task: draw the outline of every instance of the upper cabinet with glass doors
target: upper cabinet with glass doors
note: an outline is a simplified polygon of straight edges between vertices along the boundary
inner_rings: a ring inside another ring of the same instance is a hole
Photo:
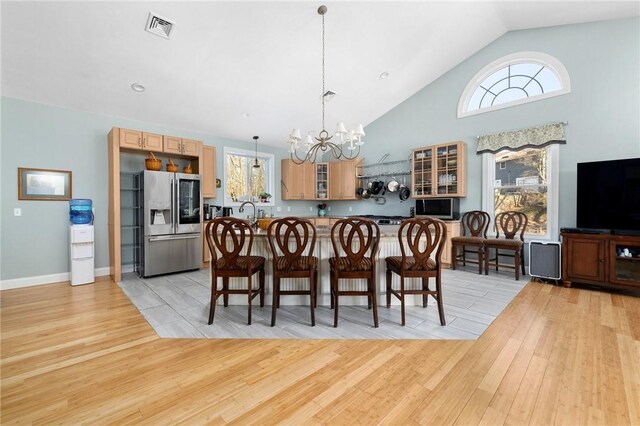
[[[412,176],[412,197],[418,199],[438,197],[466,197],[466,146],[464,142],[458,141],[415,149],[412,154],[413,171]]]

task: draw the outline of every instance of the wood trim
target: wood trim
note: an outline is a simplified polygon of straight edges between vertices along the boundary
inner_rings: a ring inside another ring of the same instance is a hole
[[[216,149],[214,146],[202,145],[202,166],[200,170],[200,173],[202,177],[202,188],[203,198],[214,198],[217,196],[216,179]]]
[[[121,242],[120,228],[121,224],[120,211],[120,142],[119,138],[121,129],[113,128],[108,135],[108,172],[109,196],[108,223],[109,249],[109,261],[110,275],[114,282],[119,282],[121,279],[121,250],[120,246]]]

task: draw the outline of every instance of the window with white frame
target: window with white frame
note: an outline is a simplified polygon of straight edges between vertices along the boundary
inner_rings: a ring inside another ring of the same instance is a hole
[[[479,71],[469,82],[463,92],[458,105],[458,117],[462,117],[495,110],[564,94],[570,93],[570,81],[568,72],[562,63],[552,56],[539,52],[519,52],[496,60]]]
[[[498,213],[506,211],[519,211],[526,214],[528,219],[526,234],[529,239],[556,240],[558,235],[558,160],[559,144],[553,144],[548,146],[527,148],[516,151],[504,150],[494,153],[483,153],[483,160],[484,187],[483,194],[483,210],[489,212],[493,220]],[[502,162],[507,163],[505,168],[499,167]]]
[[[224,150],[224,204],[229,206],[237,205],[245,201],[259,201],[264,194],[269,194],[268,202],[262,204],[273,205],[274,197],[274,174],[275,160],[272,154],[257,152],[257,158],[259,167],[253,167],[256,163],[256,154],[254,151],[225,147]]]

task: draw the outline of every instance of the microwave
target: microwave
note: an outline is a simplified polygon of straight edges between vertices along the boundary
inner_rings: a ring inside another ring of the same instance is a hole
[[[460,200],[456,198],[431,198],[429,199],[422,199],[416,200],[415,210],[415,214],[417,217],[422,216],[428,216],[441,219],[456,220],[460,219],[460,209],[459,211]]]

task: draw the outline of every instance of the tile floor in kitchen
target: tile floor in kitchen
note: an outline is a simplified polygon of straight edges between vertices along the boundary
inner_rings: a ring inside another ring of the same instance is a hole
[[[474,266],[459,270],[442,270],[444,305],[447,326],[440,326],[435,300],[429,297],[428,308],[407,305],[405,327],[400,326],[400,306],[393,306],[389,309],[383,306],[378,306],[379,328],[373,328],[372,312],[364,306],[350,306],[340,305],[338,328],[333,327],[333,311],[327,306],[318,306],[316,313],[316,327],[310,327],[310,310],[308,306],[289,306],[282,304],[287,296],[283,296],[275,327],[270,327],[271,311],[271,293],[265,296],[265,308],[259,308],[258,298],[254,299],[252,325],[247,325],[247,306],[217,306],[213,325],[207,325],[209,308],[210,288],[208,270],[203,270],[143,279],[132,273],[125,274],[119,285],[160,337],[175,338],[276,338],[291,339],[304,338],[327,339],[477,339],[527,283],[531,277],[525,276],[518,281],[514,280],[513,271],[490,272],[488,276],[476,274]]]

